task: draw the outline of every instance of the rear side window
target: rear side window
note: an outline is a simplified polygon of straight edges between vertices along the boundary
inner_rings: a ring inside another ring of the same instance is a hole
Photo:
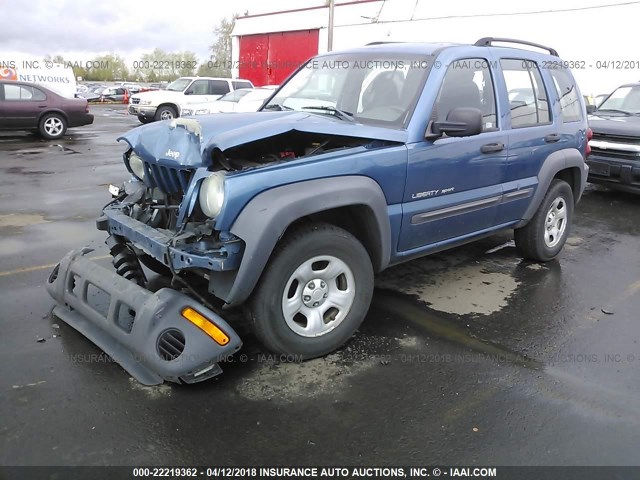
[[[40,90],[34,87],[32,87],[33,89],[33,93],[32,100],[37,101],[42,101],[46,100],[46,95]]]
[[[550,118],[547,94],[538,68],[535,62],[523,59],[502,59],[500,62],[507,88],[511,114],[512,128],[518,128],[546,124],[550,123]]]
[[[578,121],[582,120],[582,110],[577,89],[575,82],[569,72],[565,69],[552,69],[550,72],[554,82],[559,98],[564,123]]]
[[[224,80],[210,80],[209,83],[210,94],[217,95],[223,95],[230,92],[230,90],[228,82]]]
[[[45,98],[43,93],[41,91],[30,86],[25,86],[6,84],[4,86],[5,100],[9,101],[24,100],[41,100]],[[34,92],[36,93],[35,98],[34,97]]]
[[[232,81],[232,83],[234,90],[245,88],[253,88],[253,86],[250,82],[246,81]]]

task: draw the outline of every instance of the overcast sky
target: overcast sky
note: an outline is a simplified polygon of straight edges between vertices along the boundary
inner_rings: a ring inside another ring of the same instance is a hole
[[[539,0],[535,2],[505,2],[501,0],[451,0],[444,2],[429,0],[387,0],[369,5],[381,22],[367,32],[377,34],[376,40],[416,40],[425,41],[472,42],[481,36],[506,36],[522,38],[549,44],[557,48],[564,60],[586,60],[588,65],[600,60],[632,60],[637,67],[629,69],[596,69],[592,67],[574,72],[585,92],[604,93],[623,83],[640,80],[640,56],[635,39],[640,11],[640,1],[622,0]],[[327,4],[325,0],[191,0],[187,1],[121,0],[101,0],[92,4],[84,0],[0,0],[0,62],[18,54],[41,56],[61,54],[66,60],[87,61],[100,54],[117,53],[130,62],[140,59],[142,54],[160,48],[169,51],[194,51],[201,62],[209,59],[208,46],[214,41],[213,30],[222,18],[247,12],[253,14]],[[337,48],[370,42],[357,27],[344,27],[336,30]],[[413,16],[415,21],[410,28],[393,20],[405,20]],[[340,4],[349,0],[335,0]]]
[[[0,0],[0,54],[19,53],[40,56],[57,54],[80,61],[90,60],[96,54],[116,53],[132,61],[139,55],[157,48],[169,51],[193,50],[201,61],[209,58],[208,46],[214,41],[213,30],[223,17],[229,17],[234,13],[244,14],[247,10],[250,14],[294,8],[310,5],[324,5],[324,0],[193,0],[185,1],[125,0],[101,0],[94,2],[83,0]]]

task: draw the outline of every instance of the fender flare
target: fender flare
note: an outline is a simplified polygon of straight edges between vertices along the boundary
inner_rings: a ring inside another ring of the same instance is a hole
[[[373,214],[379,242],[379,258],[373,258],[373,270],[380,271],[388,265],[391,254],[391,230],[386,199],[381,187],[372,178],[361,176],[341,176],[307,181],[274,188],[257,195],[243,209],[233,224],[230,231],[245,242],[243,258],[229,292],[218,291],[217,295],[230,305],[240,303],[248,298],[256,285],[277,243],[291,224],[297,220],[308,215],[340,207],[359,205],[368,207]]]
[[[578,191],[574,198],[575,204],[579,201],[586,185],[588,173],[588,168],[580,151],[574,148],[569,148],[554,152],[546,158],[538,174],[538,186],[527,209],[524,214],[521,222],[518,223],[515,228],[523,226],[534,216],[547,192],[552,181],[557,173],[568,168],[578,168],[580,172],[580,178],[578,187]]]

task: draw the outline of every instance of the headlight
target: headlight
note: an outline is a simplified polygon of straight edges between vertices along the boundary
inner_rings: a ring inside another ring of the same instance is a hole
[[[209,109],[200,109],[195,111],[195,115],[205,115],[210,113]]]
[[[193,111],[190,109],[182,109],[181,112],[181,116],[189,116],[193,115]]]
[[[153,102],[150,100],[140,100],[139,104],[142,105],[149,105]]]
[[[143,160],[133,152],[129,155],[129,166],[135,175],[137,177],[141,180],[144,180],[145,173],[144,164]]]
[[[221,211],[224,200],[224,174],[219,172],[211,175],[203,181],[200,188],[199,197],[200,206],[204,214],[211,218],[215,218]]]

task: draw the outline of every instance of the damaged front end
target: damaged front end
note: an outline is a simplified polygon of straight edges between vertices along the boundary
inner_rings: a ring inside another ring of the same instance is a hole
[[[250,113],[214,116],[197,120],[183,118],[138,127],[119,139],[129,144],[123,160],[132,177],[120,187],[109,188],[114,198],[104,209],[96,227],[110,235],[107,240],[115,271],[100,266],[78,251],[71,251],[55,269],[48,282],[48,291],[58,303],[53,313],[82,333],[107,353],[142,384],[152,385],[166,381],[192,383],[208,379],[222,372],[219,363],[240,349],[242,340],[221,316],[218,306],[239,304],[227,295],[243,259],[246,243],[218,223],[229,203],[227,179],[267,167],[278,168],[281,164],[298,160],[303,162],[325,153],[334,154],[343,150],[380,148],[405,141],[403,133],[351,124],[339,125],[334,121],[298,112]],[[151,292],[143,266],[171,280],[171,287]],[[247,176],[243,180],[257,192],[271,187]],[[237,210],[253,193],[237,194],[232,199]],[[96,294],[103,297],[102,308],[94,302]],[[198,293],[205,284],[210,296]]]

